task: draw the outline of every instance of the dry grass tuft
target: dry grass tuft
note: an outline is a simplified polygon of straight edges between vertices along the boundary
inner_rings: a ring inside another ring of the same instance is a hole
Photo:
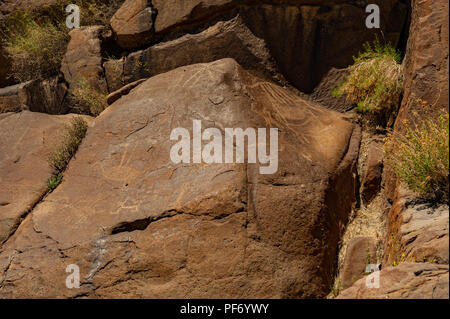
[[[18,13],[9,19],[13,22],[4,33],[4,47],[11,60],[12,65],[11,74],[16,80],[22,82],[30,80],[49,77],[58,73],[62,59],[63,58],[69,37],[67,33],[62,26],[56,25],[49,21],[41,21],[30,14],[26,13]]]
[[[385,151],[387,162],[394,170],[397,175],[411,190],[415,191],[421,195],[434,200],[439,201],[447,202],[449,197],[449,114],[447,113],[440,113],[437,121],[429,120],[424,120],[413,128],[407,128],[405,134],[395,134],[389,136]],[[417,112],[414,117],[418,118]]]
[[[54,176],[57,176],[63,172],[71,159],[77,151],[79,145],[83,139],[86,133],[88,127],[86,121],[81,117],[74,117],[71,121],[70,125],[66,125],[61,145],[50,155],[49,160],[50,165],[53,170]]]
[[[70,91],[76,101],[79,111],[84,114],[89,114],[94,116],[98,116],[101,112],[107,108],[107,95],[97,90],[90,85],[87,79],[81,78],[77,83],[71,91]]]

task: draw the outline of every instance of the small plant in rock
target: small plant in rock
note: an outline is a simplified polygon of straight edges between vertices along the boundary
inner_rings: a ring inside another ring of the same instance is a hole
[[[47,181],[47,186],[49,190],[54,190],[60,183],[62,179],[62,174],[60,173],[56,175],[52,175]]]
[[[19,12],[7,20],[8,25],[2,27],[3,39],[3,45],[11,61],[11,75],[17,80],[22,82],[38,78],[43,78],[52,76],[58,73],[62,59],[64,55],[69,37],[67,32],[64,28],[45,19],[39,19],[32,14]]]
[[[332,283],[331,284],[330,291],[331,289],[331,295],[335,298],[340,294],[343,289],[340,278],[336,278],[334,282]]]
[[[58,176],[64,171],[69,162],[76,152],[87,131],[87,124],[85,120],[81,117],[74,117],[69,125],[66,126],[64,131],[63,138],[61,145],[50,155],[49,159],[49,163],[53,170],[55,179],[54,182],[58,180]]]
[[[414,125],[415,128],[407,127],[405,134],[399,134],[389,135],[385,148],[386,160],[401,180],[410,189],[425,197],[429,198],[433,200],[447,202],[449,197],[449,113],[440,113],[437,120],[424,120],[418,125]],[[415,117],[418,118],[417,112]]]
[[[76,101],[77,107],[81,113],[97,116],[108,106],[107,101],[107,95],[92,87],[86,79],[82,78],[75,85],[73,89],[71,89],[71,93]]]
[[[383,46],[377,38],[372,44],[366,42],[364,46],[364,51],[354,58],[354,63],[350,68],[350,73],[346,80],[333,90],[332,95],[335,97],[339,97],[345,94],[347,100],[354,105],[359,112],[365,114],[370,123],[383,126],[393,121],[393,113],[395,113],[399,104],[403,86],[401,62],[401,56],[399,52],[389,44]]]

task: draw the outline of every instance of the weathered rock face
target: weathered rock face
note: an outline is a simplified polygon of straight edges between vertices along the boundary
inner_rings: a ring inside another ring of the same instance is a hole
[[[90,26],[75,29],[70,32],[71,39],[68,45],[66,54],[62,62],[61,69],[67,82],[71,86],[76,85],[79,81],[83,79],[87,80],[91,87],[105,93],[107,92],[107,86],[104,73],[102,66],[102,41],[110,36],[104,27],[100,26]]]
[[[0,88],[5,87],[14,83],[14,82],[10,77],[9,71],[10,69],[10,61],[6,53],[0,45],[0,65],[2,66],[0,69]]]
[[[113,92],[107,96],[107,101],[108,105],[112,104],[123,96],[126,95],[133,89],[139,85],[147,80],[148,79],[142,79],[128,84],[124,86],[118,90]]]
[[[3,88],[0,88],[0,113],[19,111],[22,109],[26,102],[27,98],[24,88],[28,83],[22,83],[14,85]]]
[[[366,237],[357,237],[352,239],[349,243],[346,251],[346,255],[341,275],[341,286],[345,289],[351,286],[355,282],[364,276],[366,271],[366,266],[369,264],[376,264],[376,247],[374,238]]]
[[[226,22],[220,22],[204,31],[198,34],[183,36],[175,40],[155,45],[143,50],[132,53],[123,60],[112,60],[105,63],[106,76],[111,86],[118,87],[116,83],[119,78],[121,83],[130,83],[142,78],[145,78],[169,71],[178,67],[198,63],[205,63],[228,57],[233,58],[246,69],[253,70],[266,77],[271,78],[283,84],[287,81],[278,73],[277,68],[263,40],[256,37],[251,32],[243,23],[241,17]]]
[[[0,113],[14,111],[29,110],[35,112],[41,112],[51,114],[64,114],[67,110],[63,102],[67,89],[66,85],[59,76],[44,80],[34,80],[3,88],[0,89]]]
[[[389,267],[381,270],[379,274],[380,282],[380,288],[368,288],[366,285],[366,278],[362,278],[351,287],[343,291],[338,297],[338,299],[401,299],[449,299],[449,270],[448,265],[441,265],[426,263],[403,263],[396,267]]]
[[[61,185],[38,205],[0,250],[0,297],[145,297],[149,298],[230,297],[236,298],[281,297],[322,297],[329,291],[338,239],[351,207],[355,186],[354,173],[359,141],[358,129],[339,114],[302,99],[282,88],[253,76],[228,58],[211,63],[187,66],[151,78],[114,103],[96,119],[67,170]],[[171,162],[169,136],[175,127],[187,128],[192,134],[193,120],[201,120],[202,127],[233,128],[260,128],[277,127],[279,131],[278,171],[272,175],[261,175],[257,164],[175,164]],[[78,264],[83,281],[80,289],[67,289],[65,285],[65,267],[70,264]],[[337,205],[342,199],[346,205]]]
[[[168,0],[153,0],[152,5],[157,14],[156,19],[150,19],[146,1],[134,1],[132,12],[139,12],[135,21],[125,27],[127,40],[117,40],[125,46],[129,43],[140,47],[145,45],[143,38],[149,43],[158,39],[171,39],[181,34],[198,32],[215,20],[226,19],[239,13],[254,35],[265,40],[282,73],[289,82],[303,92],[311,92],[325,74],[333,67],[346,67],[353,62],[352,57],[361,49],[364,42],[371,40],[378,31],[367,29],[364,22],[366,18],[365,4],[353,3],[346,1],[318,1],[268,0],[264,1],[240,0],[192,0],[186,1]],[[407,14],[407,7],[402,1],[392,0],[376,0],[372,2],[380,5],[382,30],[386,40],[396,45],[404,28]],[[154,20],[154,36],[148,36],[148,30]],[[119,21],[126,21],[131,14],[124,14]],[[132,1],[127,1],[122,8],[130,6]],[[142,34],[137,32],[142,29]]]
[[[26,215],[45,193],[47,189],[47,179],[52,175],[47,159],[49,155],[57,146],[63,126],[69,122],[73,115],[51,116],[46,114],[24,111],[20,113],[8,113],[0,114],[0,182],[2,186],[0,190],[0,243],[3,243],[19,224],[22,217]]]
[[[258,37],[264,38],[282,73],[288,81],[302,92],[309,93],[317,86],[322,78],[332,67],[343,68],[353,63],[353,58],[362,48],[364,42],[373,40],[375,34],[380,32],[373,29],[367,29],[365,25],[366,14],[365,9],[366,4],[343,2],[339,4],[321,1],[322,5],[308,6],[284,6],[274,5],[252,6],[243,9],[243,16],[250,29]],[[406,15],[406,6],[397,1],[372,1],[380,6],[383,30],[386,40],[397,45]]]
[[[366,161],[364,177],[363,177],[361,189],[361,197],[365,204],[368,204],[376,196],[379,191],[381,186],[383,167],[383,163],[384,151],[383,149],[384,141],[382,136],[375,136],[368,146],[367,161]]]
[[[404,75],[404,95],[395,125],[395,132],[402,133],[405,129],[404,121],[407,120],[411,123],[415,123],[422,119],[435,118],[440,110],[449,111],[449,89],[448,85],[449,71],[449,26],[448,22],[449,0],[428,0],[422,1],[412,0],[412,16],[407,49],[404,64],[405,68]],[[388,167],[384,175],[386,194],[390,200],[393,200],[396,184],[395,173]],[[425,107],[422,101],[427,103]],[[418,116],[414,117],[416,111]]]
[[[447,205],[434,206],[430,205],[417,203],[415,198],[400,188],[396,193],[395,201],[390,213],[389,228],[388,237],[386,241],[385,256],[385,263],[390,265],[402,261],[414,261],[435,262],[443,264],[449,264],[449,209]]]
[[[333,92],[339,85],[339,84],[344,82],[349,73],[348,68],[338,69],[333,67],[322,79],[319,84],[315,87],[313,91],[310,95],[310,99],[315,102],[320,104],[327,108],[343,113],[353,108],[353,105],[346,100],[346,96],[344,93],[342,96],[338,97],[333,96]]]
[[[156,12],[151,8],[151,1],[147,0],[127,0],[115,14],[111,20],[111,26],[114,32],[117,42],[121,47],[129,49],[132,48],[137,48],[149,42],[153,35],[153,20]]]

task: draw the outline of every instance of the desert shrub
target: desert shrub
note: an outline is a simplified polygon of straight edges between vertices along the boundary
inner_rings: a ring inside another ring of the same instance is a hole
[[[0,24],[0,41],[10,59],[12,64],[9,76],[20,82],[38,78],[45,78],[57,74],[69,40],[69,30],[65,24],[67,14],[65,10],[66,6],[73,3],[79,5],[81,16],[80,25],[109,25],[110,18],[120,7],[124,0],[59,0],[52,4],[40,8],[35,11],[21,11],[8,15]]]
[[[70,3],[75,3],[80,6],[81,14],[81,25],[109,25],[110,19],[114,14],[120,7],[125,0],[79,0]]]
[[[415,125],[415,128],[407,128],[404,134],[397,133],[389,136],[385,147],[386,159],[397,175],[410,189],[417,192],[421,195],[441,201],[447,201],[449,192],[449,182],[448,178],[449,170],[449,113],[440,113],[436,121],[430,119],[421,121],[420,125]]]
[[[364,44],[364,51],[354,58],[354,63],[350,68],[350,73],[346,80],[337,87],[333,92],[334,97],[339,97],[345,94],[347,101],[355,105],[358,111],[372,116],[371,119],[375,124],[385,125],[391,115],[396,111],[399,104],[403,85],[400,53],[394,48],[390,44],[382,45],[377,38],[372,45],[368,42]]]
[[[70,125],[66,125],[61,145],[50,155],[49,159],[49,163],[52,169],[57,182],[56,185],[60,182],[57,180],[57,176],[63,172],[71,159],[77,151],[79,145],[83,139],[86,133],[87,129],[87,124],[85,120],[81,117],[74,117],[71,121]]]
[[[67,32],[61,26],[54,24],[50,21],[37,19],[32,14],[19,12],[8,19],[8,25],[3,27],[2,31],[4,38],[3,42],[4,48],[11,60],[11,68],[12,76],[17,80],[21,82],[37,78],[43,78],[57,74],[69,39]]]
[[[107,95],[92,87],[89,83],[87,79],[82,78],[75,84],[73,89],[70,90],[70,92],[73,96],[78,109],[82,113],[97,116],[107,107]]]

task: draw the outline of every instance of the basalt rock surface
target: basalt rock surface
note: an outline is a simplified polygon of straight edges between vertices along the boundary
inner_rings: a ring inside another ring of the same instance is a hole
[[[366,284],[366,278],[359,279],[352,287],[345,290],[339,295],[337,299],[429,299],[449,299],[449,270],[448,265],[441,265],[426,263],[403,263],[396,267],[388,267],[379,271],[379,288],[371,287]]]
[[[22,218],[24,218],[47,191],[47,180],[52,174],[47,158],[58,145],[65,124],[68,124],[74,115],[67,115],[53,116],[35,112],[24,111],[19,113],[6,113],[0,114],[0,181],[2,186],[0,190],[0,243],[4,242],[17,228]]]
[[[218,21],[226,21],[239,14],[247,26],[255,36],[265,41],[281,72],[290,83],[302,92],[310,93],[328,71],[333,67],[343,68],[352,63],[352,57],[358,53],[365,41],[372,40],[379,30],[366,28],[365,22],[367,15],[365,11],[366,4],[358,2],[324,0],[320,1],[306,0],[301,1],[287,0],[267,0],[263,1],[247,0],[189,0],[185,1],[171,0],[159,0],[147,1],[135,1],[129,0],[124,3],[122,8],[112,20],[113,30],[116,25],[116,35],[118,43],[126,48],[147,46],[158,41],[172,40],[188,33],[193,34],[199,33]],[[408,9],[402,1],[392,0],[374,0],[373,3],[380,6],[381,27],[385,40],[397,46],[406,25]],[[156,17],[151,16],[150,12],[157,12]],[[129,25],[123,22],[130,18]],[[152,27],[153,34],[149,34]],[[128,11],[124,9],[133,7]]]
[[[171,298],[324,297],[329,291],[338,241],[355,199],[355,172],[359,141],[359,128],[337,113],[305,100],[276,85],[256,77],[241,68],[233,59],[223,59],[211,63],[186,66],[151,78],[114,103],[94,121],[58,188],[37,205],[16,231],[3,245],[0,252],[0,297],[126,297]],[[174,164],[170,159],[170,133],[174,128],[183,127],[192,132],[192,120],[201,120],[203,128],[262,128],[277,127],[279,131],[278,171],[272,175],[260,175],[259,164]],[[77,263],[81,273],[81,288],[72,290],[66,287],[66,266]]]

